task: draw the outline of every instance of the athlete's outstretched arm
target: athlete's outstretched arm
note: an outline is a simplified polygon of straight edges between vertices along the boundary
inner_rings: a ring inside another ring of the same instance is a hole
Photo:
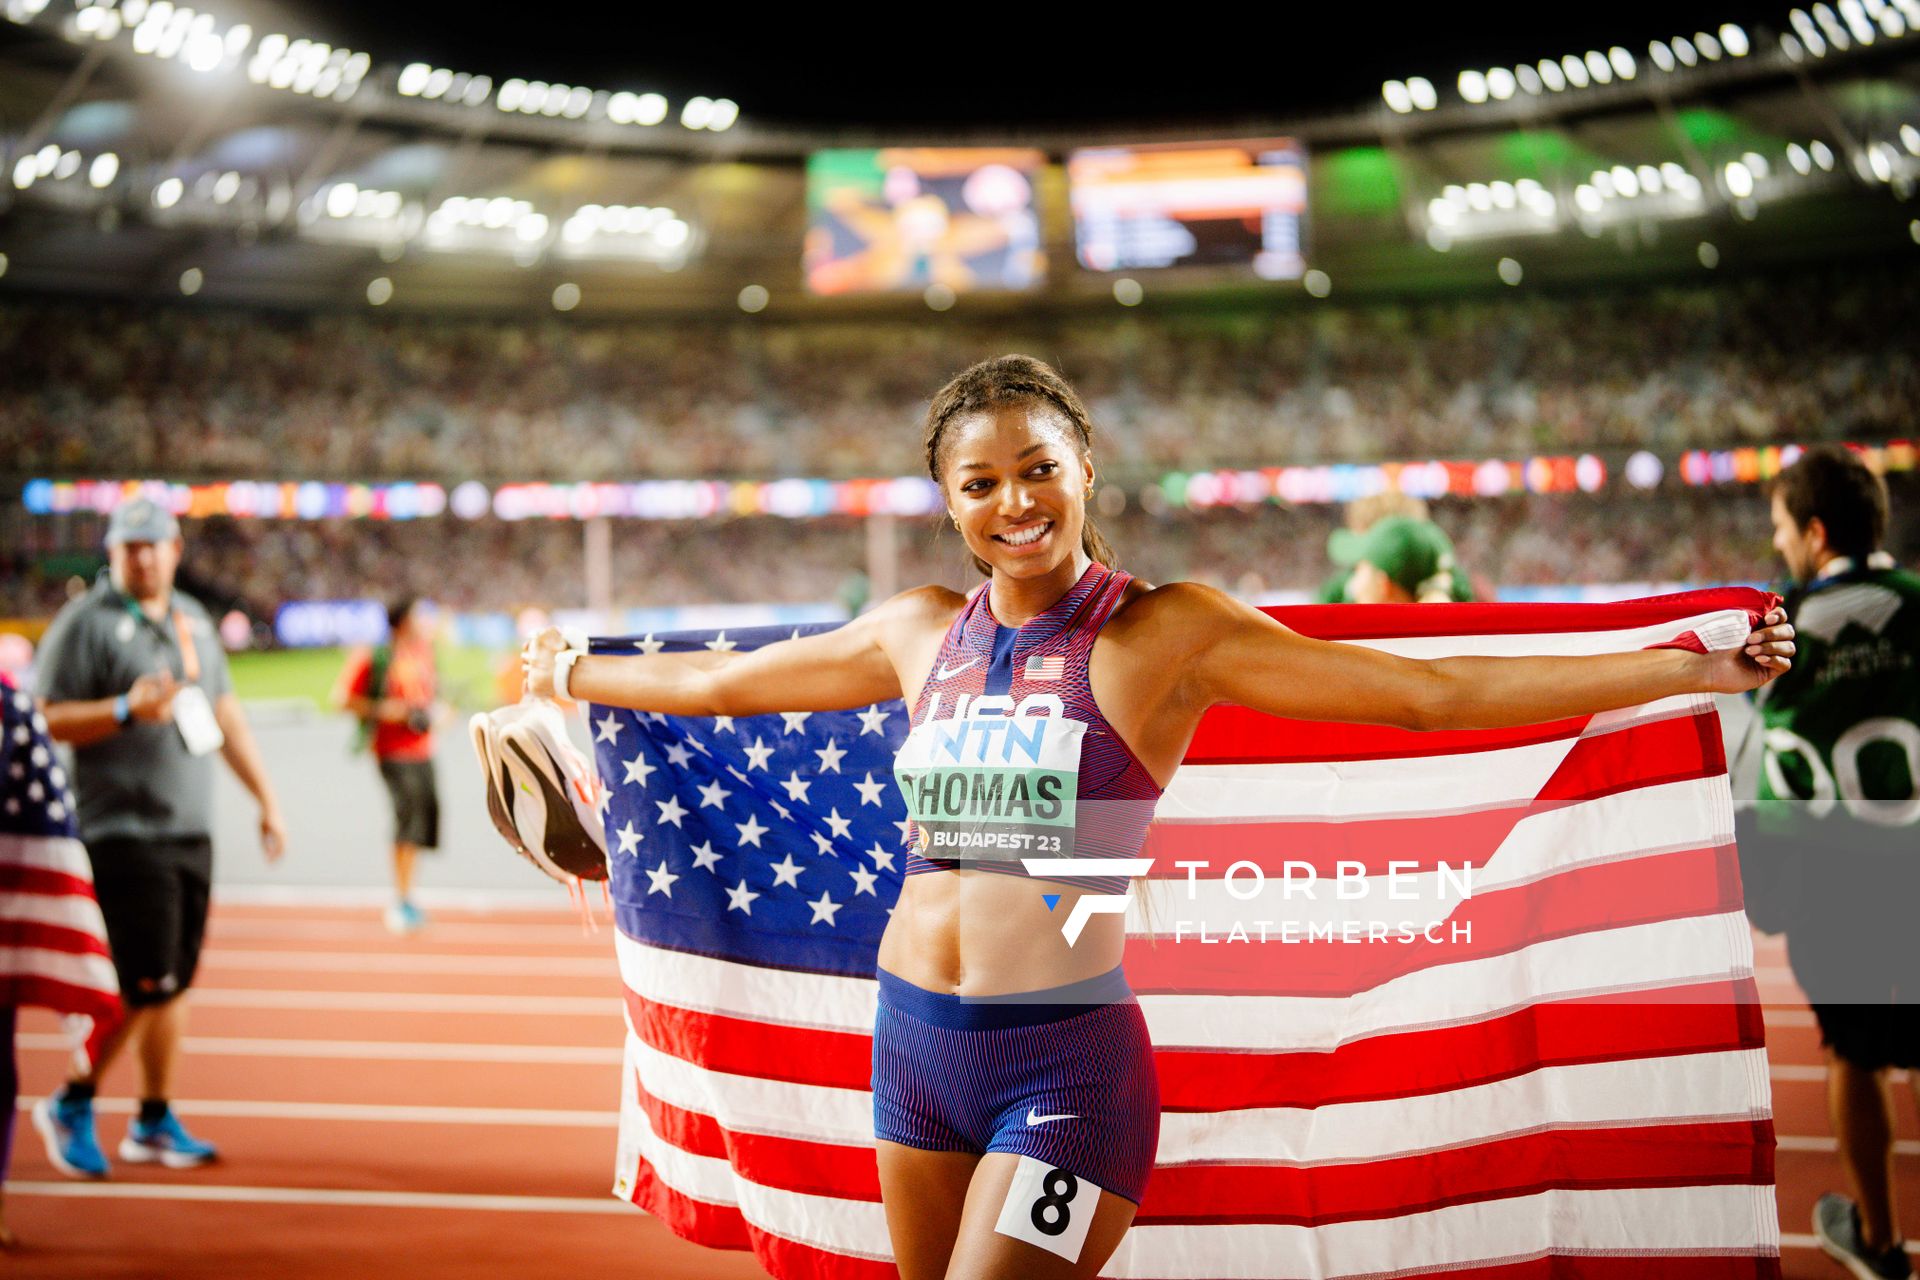
[[[576,660],[569,676],[569,692],[579,701],[690,716],[745,716],[783,711],[825,711],[861,707],[902,696],[901,663],[910,662],[926,636],[939,637],[954,615],[957,597],[941,588],[922,588],[903,593],[841,627],[817,635],[777,642],[749,652],[662,653],[650,655],[588,655]],[[548,629],[530,641],[525,650],[529,695],[553,695],[553,660],[566,643],[557,630]]]
[[[1769,614],[1738,649],[1702,654],[1669,649],[1583,656],[1405,658],[1355,645],[1321,641],[1299,635],[1254,608],[1209,588],[1180,583],[1176,612],[1191,615],[1181,630],[1197,639],[1183,695],[1198,707],[1230,702],[1292,718],[1374,723],[1424,730],[1525,725],[1585,715],[1687,693],[1739,692],[1758,686],[1791,668],[1793,630],[1780,610]]]

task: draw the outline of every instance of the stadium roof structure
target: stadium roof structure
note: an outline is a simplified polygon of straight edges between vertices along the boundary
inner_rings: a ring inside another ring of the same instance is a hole
[[[0,290],[310,308],[385,305],[404,310],[668,314],[742,308],[795,315],[882,314],[918,302],[911,296],[809,297],[801,274],[808,155],[825,147],[1009,143],[1040,149],[1051,161],[1039,180],[1041,242],[1053,266],[1037,293],[969,295],[963,309],[1112,304],[1115,278],[1076,267],[1062,159],[1078,146],[1229,136],[1298,137],[1310,155],[1307,293],[1359,294],[1631,278],[1896,251],[1920,244],[1920,0],[1851,0],[1782,11],[1773,26],[1728,24],[1683,34],[1627,31],[1605,49],[1541,49],[1535,60],[1462,68],[1453,80],[1397,79],[1342,112],[1225,123],[921,131],[765,123],[727,99],[488,77],[301,38],[297,8],[259,6],[219,16],[158,0],[0,0]],[[1303,287],[1225,268],[1177,268],[1135,275],[1152,297],[1296,297]]]

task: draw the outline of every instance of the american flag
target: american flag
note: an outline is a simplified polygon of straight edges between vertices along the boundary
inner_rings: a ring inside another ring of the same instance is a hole
[[[1433,1274],[1480,1277],[1778,1277],[1769,1083],[1749,932],[1742,911],[1726,771],[1711,699],[1701,695],[1522,730],[1425,732],[1285,721],[1231,707],[1210,712],[1161,804],[1150,842],[1153,908],[1130,915],[1127,968],[1155,1041],[1164,1112],[1156,1169],[1134,1226],[1103,1274],[1132,1277],[1331,1277]],[[774,1277],[883,1277],[893,1272],[872,1149],[870,1055],[876,945],[899,884],[905,813],[889,774],[909,716],[898,702],[845,713],[702,720],[590,707],[599,771],[613,789],[607,823],[628,1029],[615,1191],[701,1244],[748,1249]],[[1768,598],[1734,589],[1610,605],[1315,607],[1271,611],[1299,632],[1413,655],[1607,652],[1666,644],[1721,649],[1739,643]],[[1227,856],[1282,874],[1285,859],[1383,881],[1390,861],[1417,880],[1442,861],[1473,866],[1472,894],[1442,914],[1471,927],[1471,941],[1387,946],[1332,940],[1193,946],[1190,916],[1220,909]],[[788,631],[594,641],[595,652],[754,648]],[[1175,860],[1211,860],[1192,885]]]
[[[90,862],[78,837],[73,797],[66,774],[47,734],[47,724],[30,697],[0,678],[0,831],[0,1003],[43,1006],[76,1019],[70,1026],[88,1054],[121,1013],[117,982],[93,888]]]

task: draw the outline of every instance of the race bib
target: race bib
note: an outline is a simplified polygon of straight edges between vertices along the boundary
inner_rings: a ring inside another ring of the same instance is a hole
[[[197,756],[206,755],[221,748],[224,743],[224,734],[219,725],[205,692],[198,685],[189,685],[176,692],[173,701],[173,720],[190,754]]]
[[[1064,858],[1073,856],[1078,778],[1085,723],[1065,717],[1058,696],[1031,695],[1016,706],[1008,696],[960,697],[950,719],[930,719],[914,727],[896,757],[895,777],[920,836],[919,852],[927,858],[967,861],[1008,861],[1026,857]]]

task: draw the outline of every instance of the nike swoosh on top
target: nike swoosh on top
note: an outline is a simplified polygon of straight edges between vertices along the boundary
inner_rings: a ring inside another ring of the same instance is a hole
[[[957,666],[949,667],[943,664],[933,678],[937,681],[944,681],[967,670],[979,661],[978,657],[974,657]]]
[[[1029,1127],[1057,1120],[1075,1119],[1080,1117],[1070,1114],[1038,1115],[1035,1108],[1030,1107],[1026,1122]]]

